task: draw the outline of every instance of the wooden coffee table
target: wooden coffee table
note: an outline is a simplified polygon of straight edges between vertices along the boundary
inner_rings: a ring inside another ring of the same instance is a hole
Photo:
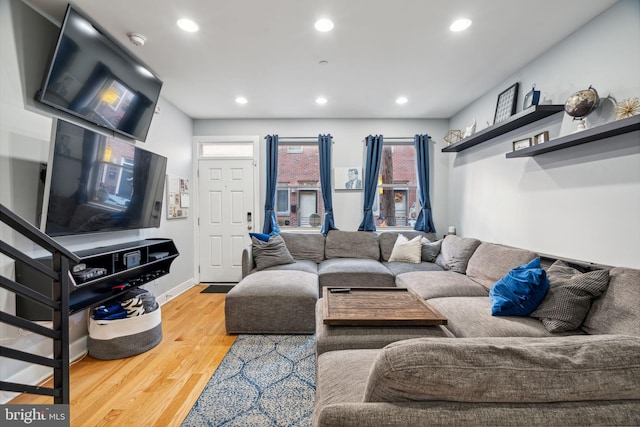
[[[343,289],[345,288],[325,287],[323,291],[323,323],[332,326],[338,325],[359,326],[420,326],[443,325],[447,324],[446,318],[411,289],[401,288],[363,288],[357,287],[349,288],[349,292],[332,292],[331,289]]]

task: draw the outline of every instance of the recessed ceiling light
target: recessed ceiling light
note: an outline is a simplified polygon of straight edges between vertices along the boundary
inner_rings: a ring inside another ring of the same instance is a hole
[[[330,31],[334,28],[334,24],[331,20],[323,18],[316,21],[314,27],[315,25],[316,30],[320,31],[321,32],[326,32]]]
[[[458,32],[463,31],[470,27],[472,23],[471,19],[463,18],[455,21],[450,25],[449,29],[454,32]]]
[[[395,102],[398,104],[404,104],[408,102],[408,99],[405,97],[398,97]]]
[[[244,97],[240,96],[235,99],[235,102],[239,104],[247,104],[248,102],[248,100]]]
[[[195,32],[199,30],[199,26],[193,21],[189,19],[185,18],[184,18],[177,20],[177,25],[183,30],[187,32]]]
[[[326,104],[328,102],[326,98],[322,97],[317,97],[319,98],[316,98],[315,102],[319,104]]]

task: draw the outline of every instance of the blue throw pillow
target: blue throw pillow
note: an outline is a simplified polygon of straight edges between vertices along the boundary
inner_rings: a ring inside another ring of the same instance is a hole
[[[261,241],[266,242],[268,242],[271,236],[272,236],[278,233],[273,232],[269,234],[257,233],[249,233],[250,238],[251,237],[254,237]]]
[[[527,264],[519,266],[511,270],[501,279],[493,285],[489,292],[489,296],[492,304],[492,315],[497,316],[527,316],[533,312],[543,300],[549,288],[549,282],[546,276],[546,272],[540,267],[540,259],[536,258]]]

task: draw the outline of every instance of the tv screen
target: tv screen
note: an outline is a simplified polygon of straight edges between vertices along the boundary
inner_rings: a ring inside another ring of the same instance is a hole
[[[35,97],[38,101],[103,127],[141,141],[145,141],[163,82],[144,65],[108,36],[109,35],[75,9],[68,5],[56,47],[43,81],[42,88]]]
[[[127,142],[111,138],[59,119],[56,124],[45,189],[49,193],[44,218],[44,232],[51,237],[67,235],[156,227],[160,226],[167,159]]]

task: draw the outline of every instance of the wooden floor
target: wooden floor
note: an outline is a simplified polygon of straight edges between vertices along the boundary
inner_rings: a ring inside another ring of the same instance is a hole
[[[70,368],[71,426],[179,426],[235,340],[237,335],[226,335],[224,321],[224,304],[225,294],[203,294],[199,292],[207,287],[199,284],[162,306],[163,339],[159,345],[145,353],[129,358],[110,361],[97,360],[87,356]],[[22,404],[51,404],[53,398],[23,394],[14,399],[9,403]]]

